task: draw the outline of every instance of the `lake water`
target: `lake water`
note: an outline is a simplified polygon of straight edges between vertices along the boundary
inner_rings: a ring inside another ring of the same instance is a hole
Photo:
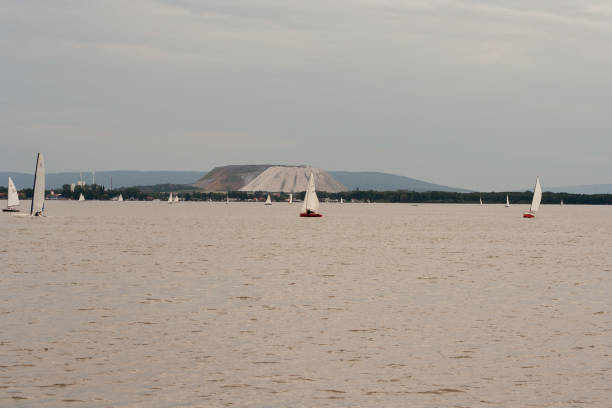
[[[543,206],[534,220],[521,218],[527,206],[476,205],[322,204],[323,219],[298,218],[299,204],[212,203],[108,202],[50,202],[46,218],[16,217],[1,213],[0,290],[0,406],[21,407],[356,407],[604,407],[612,400],[612,206]]]

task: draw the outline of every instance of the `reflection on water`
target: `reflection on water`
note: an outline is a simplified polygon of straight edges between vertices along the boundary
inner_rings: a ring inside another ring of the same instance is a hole
[[[279,202],[270,207],[259,204],[161,203],[49,202],[47,219],[1,216],[0,234],[5,238],[0,253],[0,406],[91,407],[130,406],[163,407],[187,406],[316,407],[336,406],[443,407],[501,406],[606,406],[611,395],[612,207],[544,206],[534,221],[521,218],[524,208],[517,206],[362,204],[322,205],[323,219],[298,218],[299,206]]]

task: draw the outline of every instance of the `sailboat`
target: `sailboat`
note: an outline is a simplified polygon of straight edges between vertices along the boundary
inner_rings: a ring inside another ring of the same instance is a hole
[[[19,200],[17,190],[13,181],[9,175],[8,180],[8,193],[7,208],[3,209],[4,212],[19,212],[20,210],[14,207],[19,206]]]
[[[229,196],[229,191],[226,195],[226,204],[229,204],[230,203]]]
[[[291,193],[290,192],[289,197],[288,203],[291,204],[292,204],[293,200],[293,194]]]
[[[564,204],[563,199],[561,199],[560,204],[560,206],[563,206]]]
[[[80,194],[78,201],[85,201],[84,195],[81,193]]]
[[[319,201],[316,193],[313,173],[310,174],[308,185],[305,196],[300,215],[300,217],[322,217],[322,214],[317,213],[319,206]]]
[[[179,197],[177,193],[174,197],[174,198],[173,202],[176,203],[180,202],[179,201]]]
[[[171,192],[168,199],[168,204],[172,204],[174,202],[173,197],[173,193]]]
[[[482,199],[480,196],[480,205],[483,205]]]
[[[122,195],[120,192],[120,196],[119,194],[117,201],[119,202],[123,202],[124,200]]]
[[[507,194],[507,198],[506,202],[505,207],[510,207],[509,198]]]
[[[265,200],[265,205],[272,205],[272,203],[271,198],[269,193],[267,196],[266,202]]]
[[[344,202],[342,196],[340,199],[340,204],[343,204]]]
[[[531,206],[529,211],[523,214],[523,218],[534,218],[536,213],[539,209],[542,196],[542,189],[540,184],[539,177],[537,177],[532,201]]]
[[[44,159],[42,153],[38,153],[35,173],[34,178],[33,193],[31,205],[31,216],[42,216],[44,211],[45,187],[45,174]]]

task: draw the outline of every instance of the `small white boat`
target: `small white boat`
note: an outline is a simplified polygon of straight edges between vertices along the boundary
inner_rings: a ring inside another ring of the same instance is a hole
[[[119,194],[117,201],[119,202],[123,202],[124,200],[122,195],[120,192],[120,196]]]
[[[480,200],[480,205],[483,205],[483,202],[481,196],[480,198],[479,202]]]
[[[561,199],[560,204],[560,206],[563,206],[564,204],[563,199]]]
[[[19,201],[18,194],[16,187],[13,181],[9,175],[8,180],[8,191],[7,204],[7,208],[3,209],[4,212],[19,212],[20,210],[14,207],[18,207],[20,203]]]
[[[175,203],[179,203],[180,200],[178,194],[174,196],[174,198],[173,202]]]
[[[340,204],[343,204],[344,202],[343,198],[341,196],[340,200]]]
[[[529,211],[523,214],[523,218],[534,218],[535,214],[538,210],[540,206],[542,195],[542,190],[540,182],[538,176],[536,179],[536,183],[534,188],[534,192],[530,209]]]
[[[85,201],[84,195],[81,193],[80,194],[78,201]]]
[[[291,204],[292,204],[293,200],[293,194],[291,193],[290,192],[289,197],[288,203]]]
[[[300,217],[322,217],[322,215],[317,212],[319,208],[319,201],[316,193],[313,173],[311,173],[308,184],[300,215]]]
[[[272,205],[272,203],[271,198],[269,193],[267,196],[266,202],[265,200],[265,205]]]
[[[34,178],[33,193],[31,205],[31,209],[30,216],[42,216],[44,212],[45,186],[45,172],[44,159],[42,153],[38,153],[37,160],[36,168]]]
[[[507,194],[507,198],[506,202],[505,207],[510,207],[509,198]]]
[[[171,192],[168,199],[168,204],[172,204],[174,201],[173,197],[173,193]]]

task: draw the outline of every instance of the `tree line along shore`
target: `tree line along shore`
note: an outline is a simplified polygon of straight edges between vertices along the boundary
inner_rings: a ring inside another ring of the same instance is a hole
[[[191,185],[179,185],[165,184],[150,186],[139,186],[111,189],[96,184],[81,186],[77,186],[71,192],[71,186],[67,184],[60,189],[54,190],[46,190],[46,196],[50,199],[68,199],[77,200],[82,192],[86,200],[111,200],[121,194],[124,200],[148,201],[153,200],[167,200],[171,192],[178,195],[182,201],[224,201],[228,198],[233,201],[263,201],[267,196],[268,192],[243,192],[239,191],[221,192],[203,192],[195,190]],[[329,193],[317,190],[317,194],[322,201],[339,201],[341,197],[346,202],[405,203],[445,203],[468,204],[479,203],[481,198],[484,204],[505,204],[507,194],[511,204],[530,204],[532,197],[532,191],[516,192],[471,192],[467,193],[434,191],[428,192],[420,192],[401,190],[391,191],[356,190],[337,193]],[[612,205],[612,194],[579,194],[544,192],[542,198],[542,204],[558,204],[562,201],[567,204]],[[288,201],[289,193],[271,193],[272,201]],[[27,188],[19,191],[19,198],[28,199],[32,197],[32,188]],[[294,200],[302,200],[305,192],[294,193]],[[0,196],[6,197],[7,187],[0,187]]]

